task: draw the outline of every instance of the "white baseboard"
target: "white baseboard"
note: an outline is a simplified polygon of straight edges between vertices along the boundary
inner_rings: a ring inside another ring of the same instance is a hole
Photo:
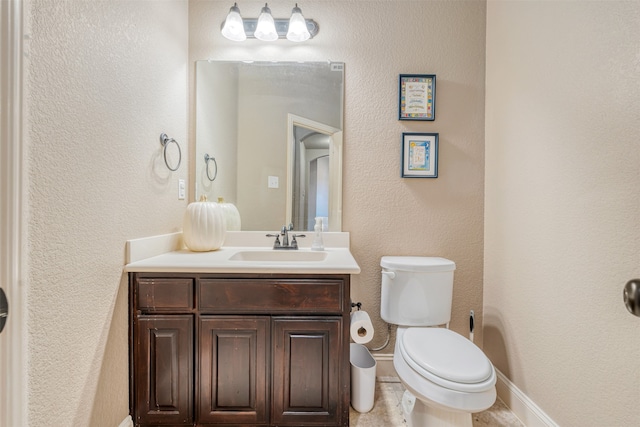
[[[393,353],[386,354],[382,353],[377,353],[373,355],[373,356],[376,361],[376,380],[379,382],[399,382],[398,376],[393,365]]]
[[[130,415],[129,415],[120,423],[118,427],[134,427],[133,421]]]
[[[497,382],[496,386],[498,395],[505,404],[521,421],[527,427],[558,427],[558,425],[527,396],[503,374],[496,369],[497,377]]]

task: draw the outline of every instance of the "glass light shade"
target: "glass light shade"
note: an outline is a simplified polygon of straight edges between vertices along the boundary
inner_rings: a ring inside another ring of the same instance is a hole
[[[264,41],[273,41],[278,39],[278,35],[276,31],[274,20],[271,14],[271,12],[266,3],[258,19],[257,27],[253,35],[258,39]]]
[[[244,28],[243,21],[239,9],[235,3],[231,8],[221,31],[222,35],[226,38],[233,41],[242,41],[246,40],[246,36]]]
[[[288,40],[296,42],[300,42],[308,40],[310,38],[310,34],[307,27],[305,19],[302,14],[300,9],[297,5],[292,9],[292,14],[290,18],[289,23],[288,31],[286,36]]]

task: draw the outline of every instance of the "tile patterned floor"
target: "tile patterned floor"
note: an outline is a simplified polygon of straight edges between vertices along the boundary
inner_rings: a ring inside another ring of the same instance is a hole
[[[404,389],[400,383],[395,382],[376,383],[374,408],[368,413],[362,414],[350,408],[350,427],[402,427],[406,425],[403,418],[401,404],[400,404]],[[473,414],[473,427],[524,427],[514,414],[498,399],[494,405],[488,410],[477,414]]]

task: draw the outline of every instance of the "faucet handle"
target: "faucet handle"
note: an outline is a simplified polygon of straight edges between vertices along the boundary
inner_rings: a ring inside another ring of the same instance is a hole
[[[266,234],[266,237],[275,237],[274,245],[274,249],[276,247],[280,247],[281,245],[279,237],[280,237],[280,234]]]
[[[295,249],[299,248],[298,247],[298,244],[296,238],[297,237],[306,237],[306,235],[304,234],[291,234],[292,239],[291,243],[291,247]]]

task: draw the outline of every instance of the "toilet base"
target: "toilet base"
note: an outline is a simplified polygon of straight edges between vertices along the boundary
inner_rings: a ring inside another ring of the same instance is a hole
[[[416,398],[411,392],[405,390],[402,401],[403,414],[408,427],[472,427],[472,413],[445,410],[439,407],[430,406],[421,400]]]

